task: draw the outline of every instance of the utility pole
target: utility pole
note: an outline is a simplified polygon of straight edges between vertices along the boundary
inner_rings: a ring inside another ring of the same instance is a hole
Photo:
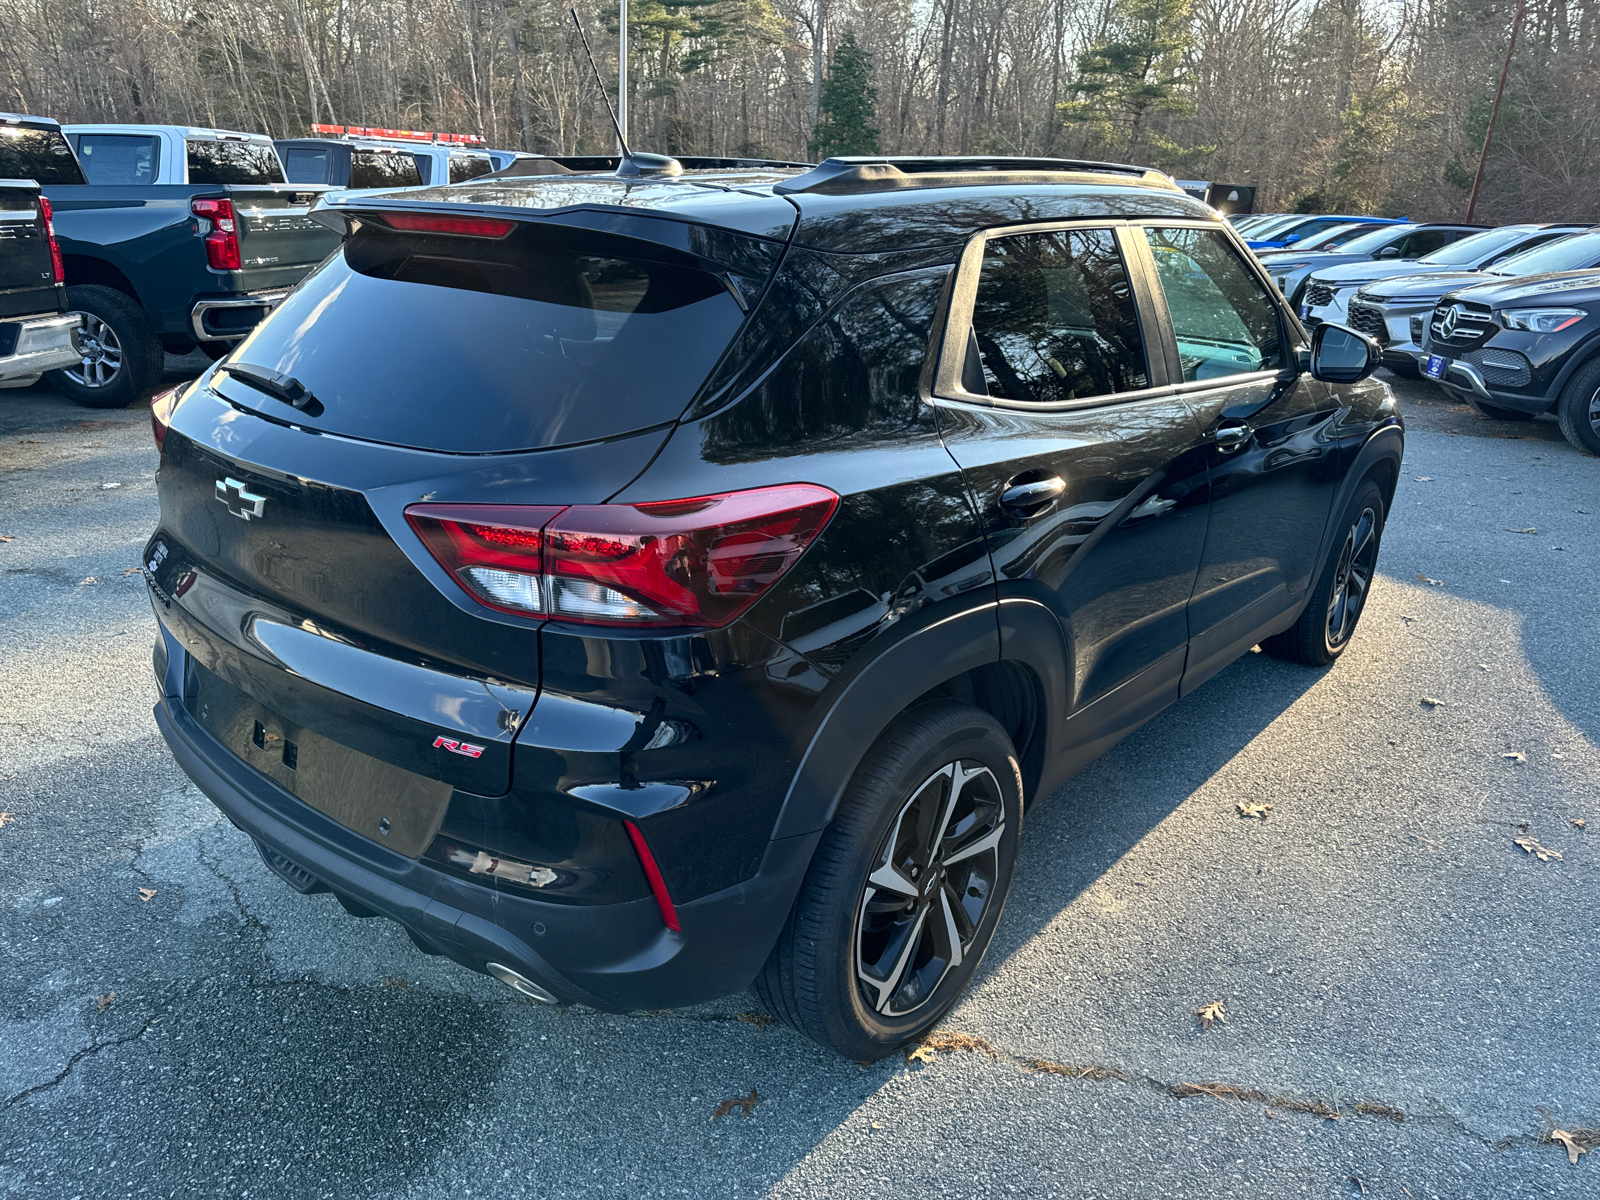
[[[620,0],[619,37],[618,97],[617,116],[621,139],[625,142],[628,129],[628,0]],[[619,147],[619,153],[626,154],[626,149]]]
[[[1518,0],[1510,39],[1491,112],[1465,218],[1466,222],[1472,222],[1485,168],[1487,156],[1506,84],[1509,68],[1526,7],[1526,0]]]

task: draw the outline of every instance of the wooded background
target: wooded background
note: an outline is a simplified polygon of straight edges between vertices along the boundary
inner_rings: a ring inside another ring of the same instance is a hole
[[[632,141],[650,151],[807,159],[831,151],[1085,156],[1151,163],[1180,176],[1258,185],[1258,209],[1372,212],[1429,219],[1462,216],[1517,0],[633,0],[630,6]],[[302,136],[314,120],[481,134],[496,146],[571,153],[612,151],[613,137],[562,0],[0,0],[0,106],[71,121],[176,122]],[[1529,0],[1478,210],[1480,220],[1600,220],[1600,0]],[[608,84],[614,88],[617,8],[578,3]]]

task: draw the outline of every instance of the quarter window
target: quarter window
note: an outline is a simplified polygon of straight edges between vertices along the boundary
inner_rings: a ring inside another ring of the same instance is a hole
[[[1202,381],[1239,374],[1280,368],[1284,362],[1278,310],[1261,282],[1245,266],[1219,230],[1146,227],[1145,232],[1168,307],[1185,381]]]
[[[1092,228],[992,238],[986,243],[972,322],[972,343],[989,396],[1016,401],[1055,402],[1099,397],[1148,387],[1150,382],[1131,284],[1112,231]],[[968,387],[978,382],[969,360]]]

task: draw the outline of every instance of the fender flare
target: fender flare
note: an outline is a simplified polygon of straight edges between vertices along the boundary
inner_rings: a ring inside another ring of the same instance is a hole
[[[1360,484],[1380,462],[1387,461],[1392,465],[1396,486],[1403,460],[1404,436],[1403,429],[1398,420],[1393,418],[1374,430],[1357,452],[1342,481],[1330,511],[1316,562],[1319,572],[1338,533],[1337,526],[1347,504]],[[1385,521],[1392,514],[1393,489],[1385,497],[1386,506]],[[1313,584],[1308,586],[1304,595],[1309,598],[1317,576],[1313,575]]]

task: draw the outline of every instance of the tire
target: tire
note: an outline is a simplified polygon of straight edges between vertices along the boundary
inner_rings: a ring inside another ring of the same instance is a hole
[[[125,407],[148,394],[160,383],[164,367],[164,350],[142,308],[130,296],[111,288],[98,285],[80,285],[67,288],[68,308],[85,318],[79,338],[86,351],[80,366],[49,372],[46,377],[53,387],[83,407],[107,409]]]
[[[1350,643],[1373,584],[1384,521],[1384,505],[1381,490],[1370,478],[1361,483],[1341,516],[1338,536],[1296,624],[1261,643],[1263,650],[1277,658],[1323,667],[1334,662]]]
[[[1590,454],[1600,456],[1600,359],[1596,359],[1579,368],[1564,388],[1556,407],[1556,413],[1563,436],[1575,447]]]
[[[987,712],[941,699],[905,712],[878,738],[858,768],[821,840],[788,920],[752,989],[778,1019],[851,1060],[872,1062],[925,1035],[952,1006],[977,968],[1002,912],[1014,871],[1022,811],[1022,787],[1016,752],[1002,727]],[[945,807],[955,786],[954,807]]]
[[[1533,420],[1536,414],[1500,406],[1485,402],[1470,394],[1467,398],[1469,404],[1481,415],[1493,420],[1513,422],[1524,422]]]

